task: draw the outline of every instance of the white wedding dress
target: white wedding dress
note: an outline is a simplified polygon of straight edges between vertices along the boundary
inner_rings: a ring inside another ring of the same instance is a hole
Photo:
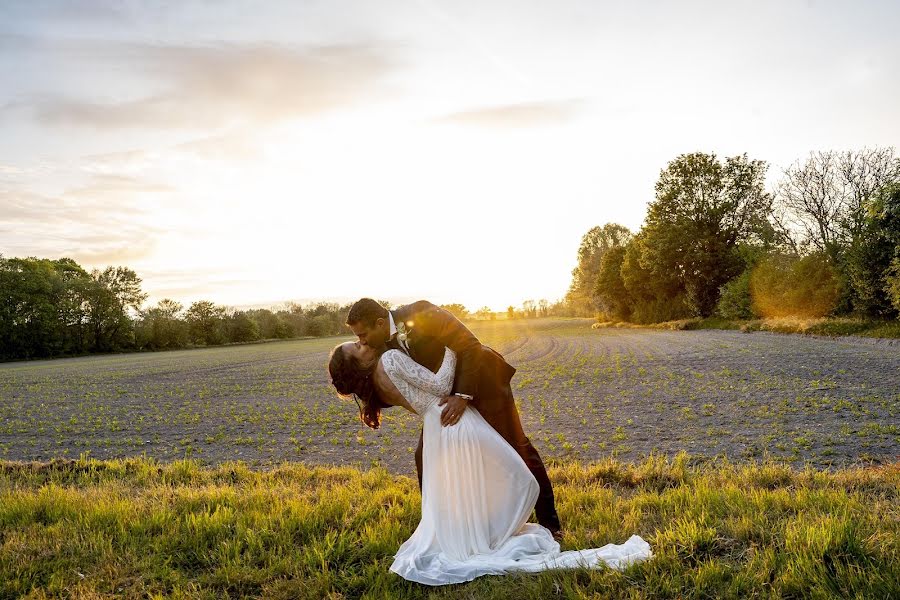
[[[562,552],[547,528],[527,522],[538,496],[538,483],[516,451],[490,426],[476,409],[468,407],[456,425],[441,427],[439,399],[450,393],[456,365],[455,353],[447,348],[442,366],[436,375],[399,350],[389,350],[381,356],[384,369],[397,388],[423,420],[422,518],[414,533],[398,550],[390,570],[409,580],[430,586],[466,582],[483,575],[522,571],[534,572],[548,569],[606,565],[616,569],[652,556],[648,543],[635,534],[622,545],[609,544],[601,548]]]

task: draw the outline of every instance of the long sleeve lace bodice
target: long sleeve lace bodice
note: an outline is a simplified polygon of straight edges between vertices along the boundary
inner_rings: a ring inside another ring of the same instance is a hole
[[[421,416],[442,397],[448,395],[452,388],[456,364],[456,353],[447,347],[442,364],[438,372],[434,373],[427,368],[419,364],[406,354],[398,350],[388,350],[380,358],[385,371],[393,383],[415,411]]]

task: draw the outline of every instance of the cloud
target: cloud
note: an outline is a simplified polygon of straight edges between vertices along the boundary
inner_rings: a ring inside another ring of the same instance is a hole
[[[581,110],[583,101],[572,99],[568,100],[557,100],[490,106],[452,113],[436,118],[434,122],[446,124],[457,124],[482,127],[509,128],[516,128],[540,126],[564,122],[574,118]]]
[[[16,232],[0,250],[5,254],[16,255],[67,256],[89,265],[117,263],[121,264],[151,255],[164,229],[151,223],[152,212],[142,205],[141,195],[167,193],[172,189],[165,185],[128,177],[103,175],[93,177],[79,187],[72,188],[58,195],[46,195],[19,188],[0,188],[0,230]]]
[[[130,237],[128,239],[116,240],[105,239],[101,246],[92,246],[89,250],[78,244],[71,245],[68,250],[63,251],[60,255],[69,256],[81,264],[92,265],[127,265],[132,262],[142,259],[152,254],[156,246],[155,238],[146,234],[136,237]]]
[[[272,44],[221,44],[189,46],[174,46],[89,42],[68,42],[65,48],[66,58],[96,66],[103,63],[141,77],[140,81],[154,86],[157,90],[143,96],[115,102],[90,100],[56,95],[33,96],[26,101],[39,121],[51,125],[73,125],[102,129],[147,128],[158,129],[202,129],[245,124],[263,124],[322,112],[366,100],[377,90],[381,79],[393,68],[383,46],[356,44],[313,46],[299,48]]]
[[[14,165],[4,164],[0,164],[0,175],[14,176],[27,175],[31,175],[36,173],[40,170],[36,167],[21,167]]]
[[[175,190],[166,184],[146,181],[132,177],[116,175],[95,175],[82,185],[68,189],[58,196],[41,194],[17,187],[0,188],[0,222],[10,222],[27,225],[29,221],[50,225],[57,224],[75,225],[89,223],[101,224],[123,219],[132,220],[135,215],[145,212],[138,201],[139,195],[167,193]]]
[[[259,145],[248,133],[232,133],[199,138],[173,146],[173,151],[185,153],[194,157],[204,159],[248,159],[256,157],[260,151]]]
[[[126,175],[110,174],[99,174],[93,176],[86,184],[66,191],[65,196],[80,200],[84,199],[95,200],[105,196],[113,196],[120,199],[123,195],[129,195],[147,193],[166,193],[175,191],[174,188],[164,183],[148,181]]]
[[[207,265],[200,269],[181,270],[176,267],[168,269],[143,268],[140,274],[144,280],[144,288],[153,299],[170,298],[205,298],[214,299],[219,295],[243,289],[260,281],[255,272],[238,267],[223,267],[215,265]]]
[[[87,155],[81,157],[79,167],[82,171],[98,175],[106,174],[115,175],[126,173],[142,173],[151,168],[158,159],[158,153],[149,150],[138,149]]]

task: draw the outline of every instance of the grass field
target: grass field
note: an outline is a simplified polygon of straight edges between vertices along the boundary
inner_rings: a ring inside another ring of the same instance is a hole
[[[472,583],[433,589],[406,582],[388,571],[393,552],[412,531],[419,517],[419,495],[414,481],[384,471],[293,464],[258,472],[237,463],[207,469],[187,460],[163,465],[144,460],[108,461],[82,460],[39,465],[0,464],[0,598],[149,598],[450,598],[895,598],[900,591],[900,469],[898,465],[826,472],[797,471],[785,466],[692,465],[682,456],[671,461],[651,460],[635,466],[608,460],[589,466],[572,464],[551,469],[566,533],[563,548],[594,547],[638,533],[651,543],[655,557],[621,572],[581,570],[482,578]]]
[[[566,535],[563,549],[599,546],[638,533],[650,542],[656,557],[621,573],[604,570],[519,575],[433,590],[404,582],[387,571],[394,551],[415,527],[420,513],[411,452],[419,433],[416,417],[392,409],[377,433],[362,428],[354,404],[337,400],[328,387],[324,364],[327,350],[341,339],[307,340],[188,351],[95,357],[0,365],[0,598],[200,597],[329,598],[384,597],[809,598],[887,598],[900,596],[900,433],[897,428],[900,399],[900,350],[882,341],[726,331],[592,330],[585,320],[476,323],[475,332],[519,369],[513,382],[526,430],[549,463]]]

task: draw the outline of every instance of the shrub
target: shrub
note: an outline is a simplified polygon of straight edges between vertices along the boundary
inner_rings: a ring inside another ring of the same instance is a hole
[[[248,342],[260,339],[260,332],[258,324],[245,312],[240,311],[234,313],[230,318],[228,325],[228,338],[230,342]]]
[[[838,274],[825,255],[817,253],[803,257],[775,254],[764,260],[753,269],[750,278],[751,309],[755,313],[766,318],[791,316],[806,317],[820,317],[829,315],[835,308],[842,292]]]
[[[720,291],[720,297],[716,311],[718,315],[726,319],[742,320],[753,318],[757,315],[753,314],[750,288],[751,270],[746,270],[742,274],[725,284]]]
[[[896,310],[900,311],[900,256],[893,259],[891,266],[886,277],[886,289],[892,305]]]
[[[646,301],[637,303],[633,308],[631,321],[640,324],[648,324],[679,320],[687,318],[690,314],[684,295],[681,294],[668,300],[664,298]]]

